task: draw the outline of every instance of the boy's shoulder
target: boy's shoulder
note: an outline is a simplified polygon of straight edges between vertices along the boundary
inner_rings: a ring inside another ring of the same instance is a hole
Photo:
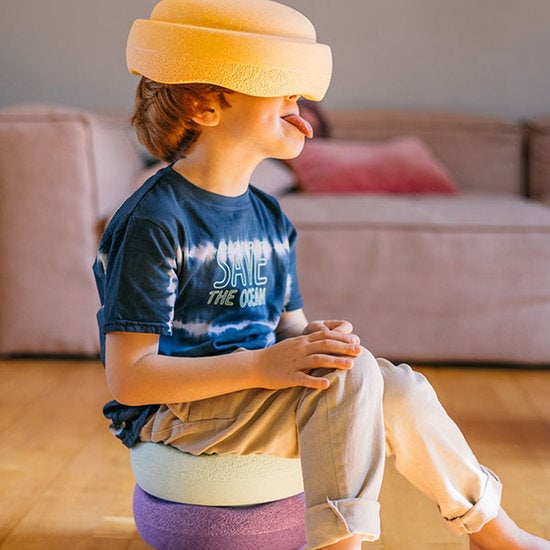
[[[278,200],[272,195],[256,186],[251,183],[249,186],[249,190],[251,194],[261,201],[272,206],[280,209],[280,205]]]
[[[170,189],[171,189],[167,168],[162,168],[143,182],[120,206],[112,217],[105,231],[104,237],[127,223],[130,218],[144,218],[154,222],[166,219],[166,211],[172,200]]]
[[[281,205],[279,201],[275,196],[264,190],[256,186],[251,183],[249,186],[250,194],[254,197],[259,201],[263,203],[271,209],[284,214]]]
[[[250,183],[249,188],[251,196],[254,197],[257,202],[261,203],[264,211],[271,217],[275,224],[281,227],[286,231],[293,228],[293,224],[286,215],[278,199],[272,195],[261,189],[251,184]]]

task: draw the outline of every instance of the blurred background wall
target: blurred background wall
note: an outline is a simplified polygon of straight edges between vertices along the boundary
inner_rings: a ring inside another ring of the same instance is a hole
[[[402,108],[464,111],[494,115],[516,120],[550,113],[550,0],[363,0],[285,0],[287,4],[305,13],[316,25],[319,40],[332,45],[335,64],[333,81],[325,102],[326,106],[340,108]],[[0,107],[19,101],[43,101],[102,111],[129,111],[137,79],[126,72],[124,53],[126,36],[133,19],[149,15],[156,0],[96,0],[92,2],[73,0],[0,0]]]

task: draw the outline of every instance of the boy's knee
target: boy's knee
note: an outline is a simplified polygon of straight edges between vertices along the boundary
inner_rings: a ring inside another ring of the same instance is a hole
[[[347,384],[357,387],[358,389],[365,388],[370,392],[377,391],[383,392],[384,384],[380,369],[375,358],[366,348],[362,348],[361,354],[354,359],[354,365],[352,369],[345,371],[337,371],[336,376],[345,379]]]
[[[368,395],[372,399],[378,396],[381,402],[384,387],[384,383],[378,363],[372,354],[363,347],[361,354],[354,359],[354,366],[350,369],[320,369],[311,373],[327,378],[331,384],[327,390],[321,390],[320,395],[327,393],[335,395],[337,399],[342,398],[352,399],[353,395],[363,398]]]
[[[382,383],[382,377],[380,368],[377,360],[369,350],[361,346],[361,353],[354,361],[354,369],[360,370],[365,376],[371,376],[369,377],[379,378]]]
[[[383,379],[384,387],[384,397],[383,395],[385,413],[389,414],[393,411],[398,409],[401,414],[412,414],[416,409],[435,397],[435,393],[431,385],[421,373],[415,372],[408,364],[403,364],[395,365],[386,359],[380,358],[376,360]]]

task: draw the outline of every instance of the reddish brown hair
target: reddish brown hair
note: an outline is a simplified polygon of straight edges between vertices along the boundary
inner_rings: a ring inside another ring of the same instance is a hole
[[[162,84],[142,76],[136,91],[135,108],[131,120],[139,140],[149,151],[154,157],[169,162],[174,162],[184,156],[186,152],[198,138],[201,132],[201,126],[192,120],[194,116],[204,110],[210,101],[215,98],[219,101],[221,107],[226,108],[230,106],[225,96],[234,92],[225,88],[208,84]]]

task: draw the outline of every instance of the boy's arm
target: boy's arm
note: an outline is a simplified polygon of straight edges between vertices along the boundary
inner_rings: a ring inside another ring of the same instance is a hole
[[[198,400],[245,389],[256,388],[278,389],[299,386],[325,390],[329,385],[328,379],[309,375],[309,371],[317,368],[348,369],[353,367],[353,358],[360,354],[360,347],[356,336],[333,330],[325,330],[288,338],[270,347],[259,350],[237,352],[224,355],[193,358],[158,355],[159,336],[154,334],[121,332],[111,332],[106,335],[105,365],[108,385],[114,398],[123,403],[130,405],[185,402]],[[294,323],[288,324],[297,328],[298,320],[297,315]]]
[[[304,334],[305,329],[309,325],[303,309],[300,309],[288,312],[282,312],[279,323],[276,329],[277,340],[279,341]]]

